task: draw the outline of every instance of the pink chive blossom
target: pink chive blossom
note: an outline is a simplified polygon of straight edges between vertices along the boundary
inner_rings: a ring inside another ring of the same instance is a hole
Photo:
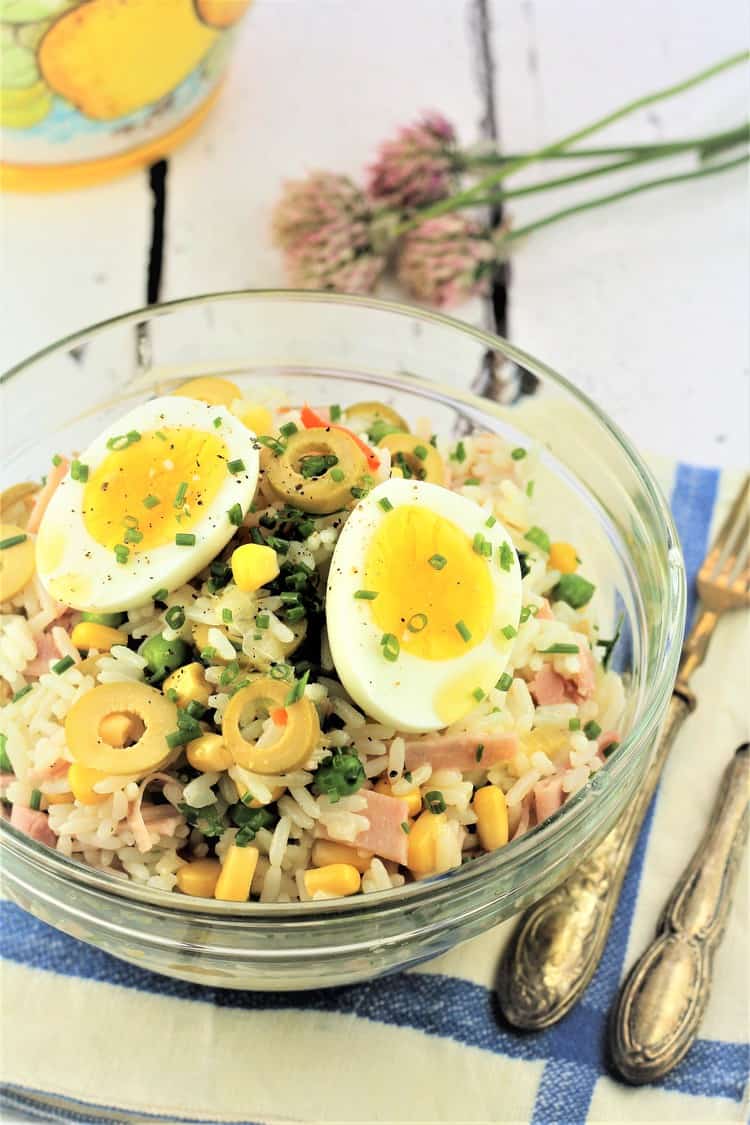
[[[299,287],[352,293],[372,291],[386,266],[386,254],[373,245],[375,238],[374,215],[362,191],[347,176],[315,171],[304,180],[286,183],[273,216],[273,238],[283,250],[287,272],[291,283]]]
[[[471,218],[455,213],[450,213],[424,222],[405,235],[397,265],[398,280],[416,298],[444,307],[456,305],[474,295],[484,295],[489,291],[493,264],[498,260],[494,244],[482,226]]]
[[[438,201],[452,194],[460,164],[455,131],[449,121],[439,113],[429,111],[415,124],[402,128],[395,138],[384,142],[380,147],[377,159],[368,170],[368,194],[380,203],[398,210],[408,210]]]

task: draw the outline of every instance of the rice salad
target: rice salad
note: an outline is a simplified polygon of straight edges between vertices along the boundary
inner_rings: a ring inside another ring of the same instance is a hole
[[[228,379],[200,378],[136,408],[70,460],[56,454],[42,483],[20,483],[3,492],[0,531],[0,793],[3,814],[13,826],[68,857],[150,887],[228,901],[295,902],[382,891],[457,868],[540,825],[585,784],[620,740],[625,700],[621,677],[607,667],[617,636],[601,639],[595,618],[596,590],[576,549],[534,520],[536,452],[483,432],[461,438],[435,434],[429,418],[406,420],[382,402],[316,406],[250,401]]]

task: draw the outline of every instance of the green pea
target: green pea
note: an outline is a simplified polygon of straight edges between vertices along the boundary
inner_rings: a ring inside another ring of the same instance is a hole
[[[190,646],[178,638],[168,642],[161,634],[156,634],[148,639],[141,647],[140,654],[147,662],[151,682],[156,683],[161,682],[169,674],[189,661],[191,653]]]

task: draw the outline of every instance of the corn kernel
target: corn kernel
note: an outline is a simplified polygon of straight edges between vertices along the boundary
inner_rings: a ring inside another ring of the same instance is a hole
[[[123,712],[113,712],[103,718],[99,727],[99,734],[102,740],[110,746],[117,748],[122,748],[138,741],[144,732],[145,726],[143,722],[138,716]]]
[[[229,380],[217,377],[208,376],[191,379],[172,392],[175,395],[203,401],[211,405],[222,405],[228,407],[235,401],[241,398],[241,392],[238,386]]]
[[[270,547],[253,543],[249,543],[235,549],[232,555],[231,564],[234,580],[239,589],[248,592],[257,590],[273,580],[279,574],[279,568],[276,552]]]
[[[224,771],[233,764],[233,760],[220,735],[212,733],[208,733],[188,743],[186,750],[186,754],[188,761],[192,767],[202,772]]]
[[[368,870],[372,859],[372,853],[367,851],[331,841],[319,839],[314,842],[311,855],[313,865],[317,868],[322,868],[327,866],[344,864],[353,867],[362,874]]]
[[[242,902],[247,900],[259,856],[258,849],[250,846],[243,847],[231,844],[224,858],[223,866],[214,890],[214,898],[224,901]]]
[[[72,630],[71,639],[74,645],[80,650],[96,649],[102,652],[109,651],[113,645],[126,645],[128,640],[128,635],[121,630],[93,622],[80,621]]]
[[[488,785],[477,790],[473,803],[473,809],[477,816],[477,830],[480,842],[485,850],[493,850],[507,844],[509,838],[507,805],[504,792],[498,786]]]
[[[44,794],[44,799],[48,806],[62,804],[73,803],[74,799],[74,794],[69,791],[64,793]]]
[[[189,862],[180,867],[176,874],[176,883],[179,890],[186,895],[210,898],[214,896],[215,889],[222,870],[219,860],[208,858],[204,858]]]
[[[93,785],[105,779],[108,775],[100,771],[85,766],[79,763],[72,763],[68,772],[68,782],[74,797],[83,805],[92,805],[100,803],[106,800],[108,795],[98,793],[93,790]]]
[[[261,405],[243,405],[238,410],[239,416],[244,425],[257,435],[265,435],[271,433],[274,427],[272,414],[267,408]]]
[[[271,797],[269,801],[263,802],[254,797],[250,802],[246,802],[249,808],[256,809],[275,802],[283,795],[286,790],[286,786],[275,786],[271,788]],[[235,787],[237,791],[238,797],[241,801],[248,791],[245,785],[234,780]]]
[[[553,542],[550,547],[549,562],[550,567],[563,573],[572,573],[577,569],[578,562],[575,548],[570,543],[564,542]]]
[[[304,883],[308,894],[313,897],[317,894],[323,894],[328,897],[342,897],[357,893],[360,888],[361,879],[360,874],[355,866],[345,863],[334,863],[315,869],[307,870],[304,874]]]
[[[413,817],[419,814],[422,808],[422,797],[419,788],[416,786],[409,790],[407,794],[399,794],[399,799],[407,801],[408,809],[408,816]],[[394,796],[391,784],[386,778],[376,782],[375,789],[378,792],[388,796]]]
[[[184,709],[190,702],[194,701],[207,707],[211,690],[207,682],[203,667],[199,662],[193,662],[177,669],[168,676],[161,687],[165,695],[171,690],[176,692],[177,696],[176,702],[177,706]]]
[[[433,813],[426,809],[418,818],[411,827],[408,839],[408,858],[407,865],[414,875],[421,877],[435,873],[437,869],[437,845],[440,834],[447,823],[446,813]]]

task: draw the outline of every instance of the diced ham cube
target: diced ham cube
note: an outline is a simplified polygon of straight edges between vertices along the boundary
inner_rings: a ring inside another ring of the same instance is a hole
[[[534,786],[533,792],[537,823],[544,821],[562,806],[562,775],[555,775],[543,779]]]
[[[516,734],[485,734],[479,733],[475,735],[463,734],[437,736],[406,742],[405,762],[407,770],[413,770],[424,764],[430,764],[433,770],[450,769],[465,771],[488,768],[514,757],[518,749],[518,738]]]
[[[580,670],[568,679],[557,673],[550,663],[546,663],[529,684],[529,690],[538,706],[555,705],[568,702],[581,703],[592,696],[596,688],[596,664],[592,653],[587,644],[581,643],[579,655]]]
[[[43,843],[50,847],[56,847],[57,837],[49,826],[47,812],[29,809],[14,802],[10,820],[11,825],[28,835],[33,839]]]
[[[545,663],[528,686],[535,703],[540,706],[558,705],[569,701],[566,691],[566,680],[556,672],[550,663]]]
[[[357,834],[354,840],[339,838],[319,823],[316,827],[316,833],[321,839],[338,840],[358,849],[364,849],[386,859],[405,865],[408,857],[408,838],[402,826],[409,821],[408,801],[378,793],[373,790],[362,790],[357,794],[367,800],[367,807],[356,813],[369,820],[369,827]]]

